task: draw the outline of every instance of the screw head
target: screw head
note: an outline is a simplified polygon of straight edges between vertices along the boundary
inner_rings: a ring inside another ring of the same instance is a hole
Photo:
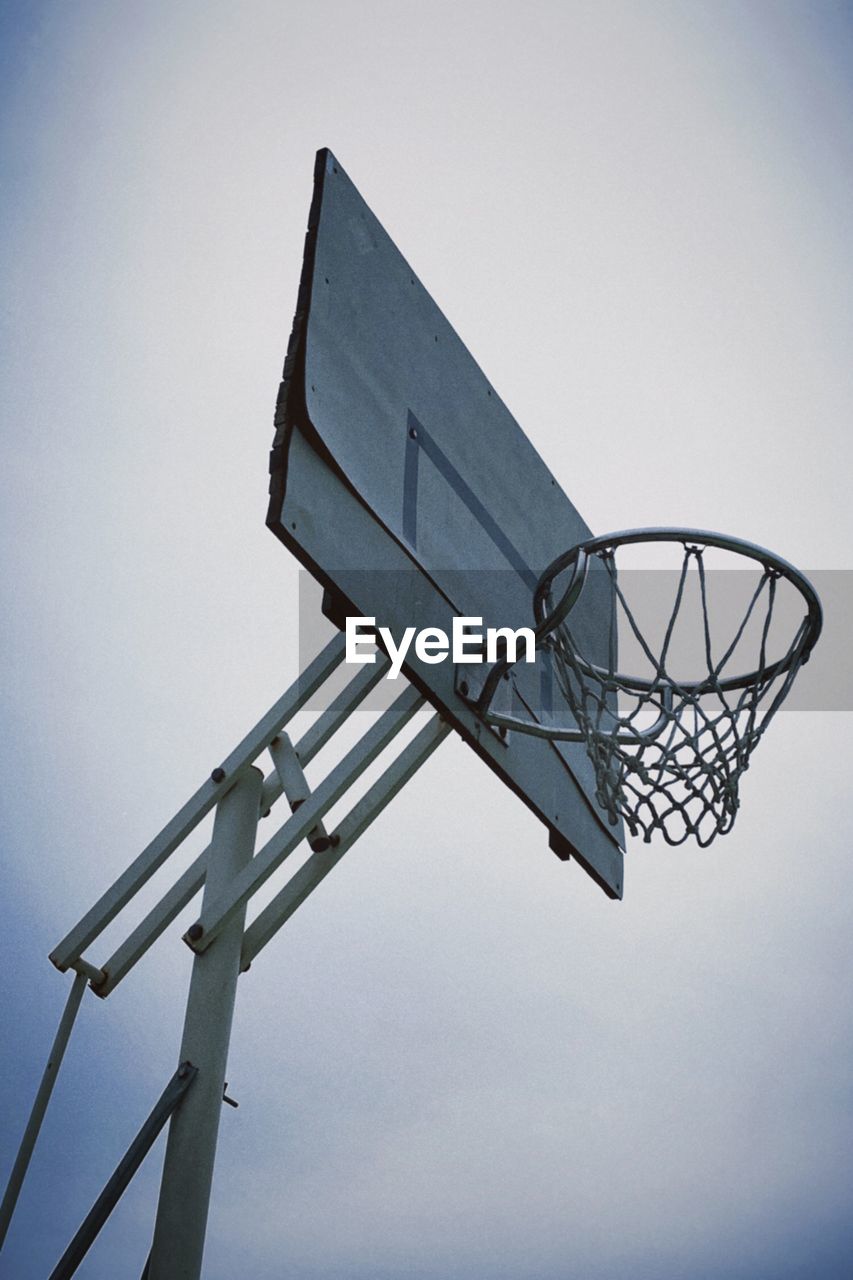
[[[211,774],[211,780],[216,784],[218,784],[225,780],[226,775],[225,771],[220,767],[216,767]]]

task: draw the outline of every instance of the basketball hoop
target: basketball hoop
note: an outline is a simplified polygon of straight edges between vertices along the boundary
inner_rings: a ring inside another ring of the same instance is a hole
[[[737,538],[691,529],[652,528],[619,532],[585,541],[556,558],[540,578],[534,596],[537,646],[550,653],[557,680],[575,724],[560,725],[498,713],[492,706],[496,691],[512,664],[505,660],[492,667],[474,701],[486,723],[555,740],[584,742],[595,771],[597,800],[614,826],[622,817],[631,833],[650,841],[655,830],[676,846],[692,835],[702,847],[731,829],[739,806],[738,784],[753,752],[819,637],[823,616],[817,593],[802,573],[771,552]],[[617,552],[629,544],[678,543],[683,549],[672,603],[657,647],[644,633],[617,577]],[[756,582],[740,622],[717,656],[713,652],[705,552],[714,547],[757,563]],[[590,580],[591,568],[603,572],[610,597],[610,623],[606,659],[592,659],[571,619]],[[670,654],[674,632],[691,595],[701,628],[704,672],[687,682],[674,672]],[[784,579],[798,591],[806,610],[781,658],[768,657],[768,643],[777,605],[779,583]],[[649,666],[649,676],[630,676],[617,670],[617,620],[624,622]],[[751,641],[758,648],[754,666],[743,675],[730,671],[737,651]]]

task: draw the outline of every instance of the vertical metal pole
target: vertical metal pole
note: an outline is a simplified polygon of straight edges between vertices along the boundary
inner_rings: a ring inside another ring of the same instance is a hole
[[[74,978],[33,1105],[0,1209],[0,1248],[2,1248],[52,1092],[56,1078],[88,980],[85,974],[77,973]]]
[[[196,1081],[171,1118],[149,1269],[150,1280],[200,1280],[220,1114],[222,1110],[228,1047],[239,971],[245,913],[245,906],[203,954],[195,955],[179,1059],[198,1067]],[[253,857],[263,775],[257,768],[245,770],[218,804],[208,861],[203,901],[212,902],[225,892],[233,878]]]

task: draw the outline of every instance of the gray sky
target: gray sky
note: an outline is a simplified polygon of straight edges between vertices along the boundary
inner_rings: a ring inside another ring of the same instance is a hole
[[[66,991],[45,954],[297,673],[297,566],[264,527],[272,407],[296,295],[315,148],[330,145],[594,530],[677,522],[742,534],[808,569],[851,569],[851,70],[853,11],[848,3],[107,4],[6,3],[0,16],[3,340],[4,929],[3,1156],[7,1169]],[[545,831],[456,739],[445,745],[241,981],[228,1080],[241,1109],[224,1112],[205,1275],[322,1279],[736,1280],[849,1274],[851,1079],[848,715],[799,712],[779,716],[744,781],[736,830],[707,851],[629,846],[622,904],[547,852]],[[174,1067],[190,961],[177,926],[107,1003],[88,998],[5,1254],[3,1276],[40,1280],[53,1265]],[[158,1147],[79,1274],[93,1280],[142,1271],[157,1199]]]

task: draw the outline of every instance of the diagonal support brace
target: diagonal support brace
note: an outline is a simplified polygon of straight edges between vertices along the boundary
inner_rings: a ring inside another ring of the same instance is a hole
[[[240,968],[245,971],[263,948],[328,874],[394,797],[426,761],[450,731],[450,726],[436,715],[412,740],[345,817],[334,833],[330,847],[313,855],[300,869],[249,926],[244,935]]]
[[[220,931],[247,903],[325,814],[379,755],[424,703],[425,699],[413,686],[409,686],[328,775],[308,799],[235,878],[229,889],[209,905],[205,904],[201,918],[184,934],[184,940],[197,952],[204,951]]]
[[[297,753],[289,736],[284,731],[270,742],[269,751],[284,794],[293,813],[311,796],[311,790],[308,784]],[[312,851],[319,853],[329,848],[329,837],[321,820],[308,832],[307,839]]]
[[[21,1142],[0,1209],[0,1250],[5,1239],[44,1118],[87,983],[87,976],[83,973],[77,973],[70,990]]]
[[[180,1065],[72,1240],[51,1273],[49,1280],[68,1280],[73,1276],[168,1119],[173,1113],[197,1074],[197,1068],[186,1060]]]

